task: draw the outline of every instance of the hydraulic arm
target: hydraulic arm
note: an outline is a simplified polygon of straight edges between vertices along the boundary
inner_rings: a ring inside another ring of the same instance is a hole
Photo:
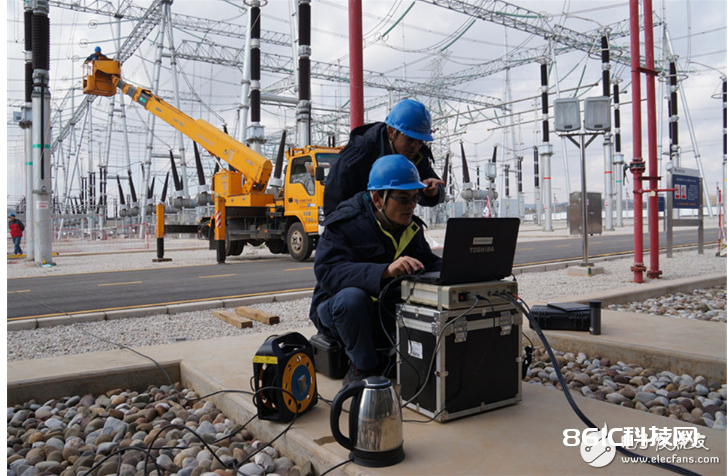
[[[241,192],[245,194],[256,192],[264,192],[268,184],[272,170],[272,163],[267,159],[204,120],[191,118],[148,90],[133,86],[120,78],[116,78],[116,86],[125,94],[141,105],[147,110],[172,126],[200,145],[211,154],[224,160],[244,176]]]

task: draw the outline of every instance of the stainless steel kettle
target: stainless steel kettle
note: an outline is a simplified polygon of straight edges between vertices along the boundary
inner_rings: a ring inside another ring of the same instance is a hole
[[[350,456],[355,464],[368,467],[383,467],[397,464],[405,458],[403,447],[402,417],[396,393],[389,379],[379,376],[370,376],[361,381],[352,383],[342,389],[334,398],[330,414],[330,424],[332,433],[337,442],[351,451]],[[339,422],[343,402],[352,397],[349,413],[349,438],[341,434]]]

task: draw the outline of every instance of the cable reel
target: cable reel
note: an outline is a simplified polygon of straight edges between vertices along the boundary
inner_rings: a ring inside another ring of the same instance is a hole
[[[286,334],[269,336],[253,358],[253,377],[256,396],[255,401],[259,419],[286,423],[292,421],[296,413],[301,414],[314,406],[318,399],[316,388],[316,375],[314,365],[313,347],[305,337],[295,331]]]

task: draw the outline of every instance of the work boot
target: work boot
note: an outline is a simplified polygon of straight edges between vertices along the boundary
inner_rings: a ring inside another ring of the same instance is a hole
[[[342,388],[345,387],[354,382],[361,381],[369,376],[376,375],[376,369],[366,371],[359,369],[352,363],[350,366],[348,371],[343,380]]]

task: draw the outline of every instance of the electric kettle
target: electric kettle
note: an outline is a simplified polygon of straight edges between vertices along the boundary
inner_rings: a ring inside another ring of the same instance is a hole
[[[394,465],[402,461],[405,457],[403,446],[402,418],[397,395],[389,379],[379,376],[370,376],[358,382],[354,382],[343,388],[334,398],[330,414],[330,423],[332,434],[337,442],[351,451],[350,456],[354,463],[366,467],[382,467]],[[348,398],[352,399],[349,412],[349,438],[345,437],[340,431],[339,422],[343,404]]]

